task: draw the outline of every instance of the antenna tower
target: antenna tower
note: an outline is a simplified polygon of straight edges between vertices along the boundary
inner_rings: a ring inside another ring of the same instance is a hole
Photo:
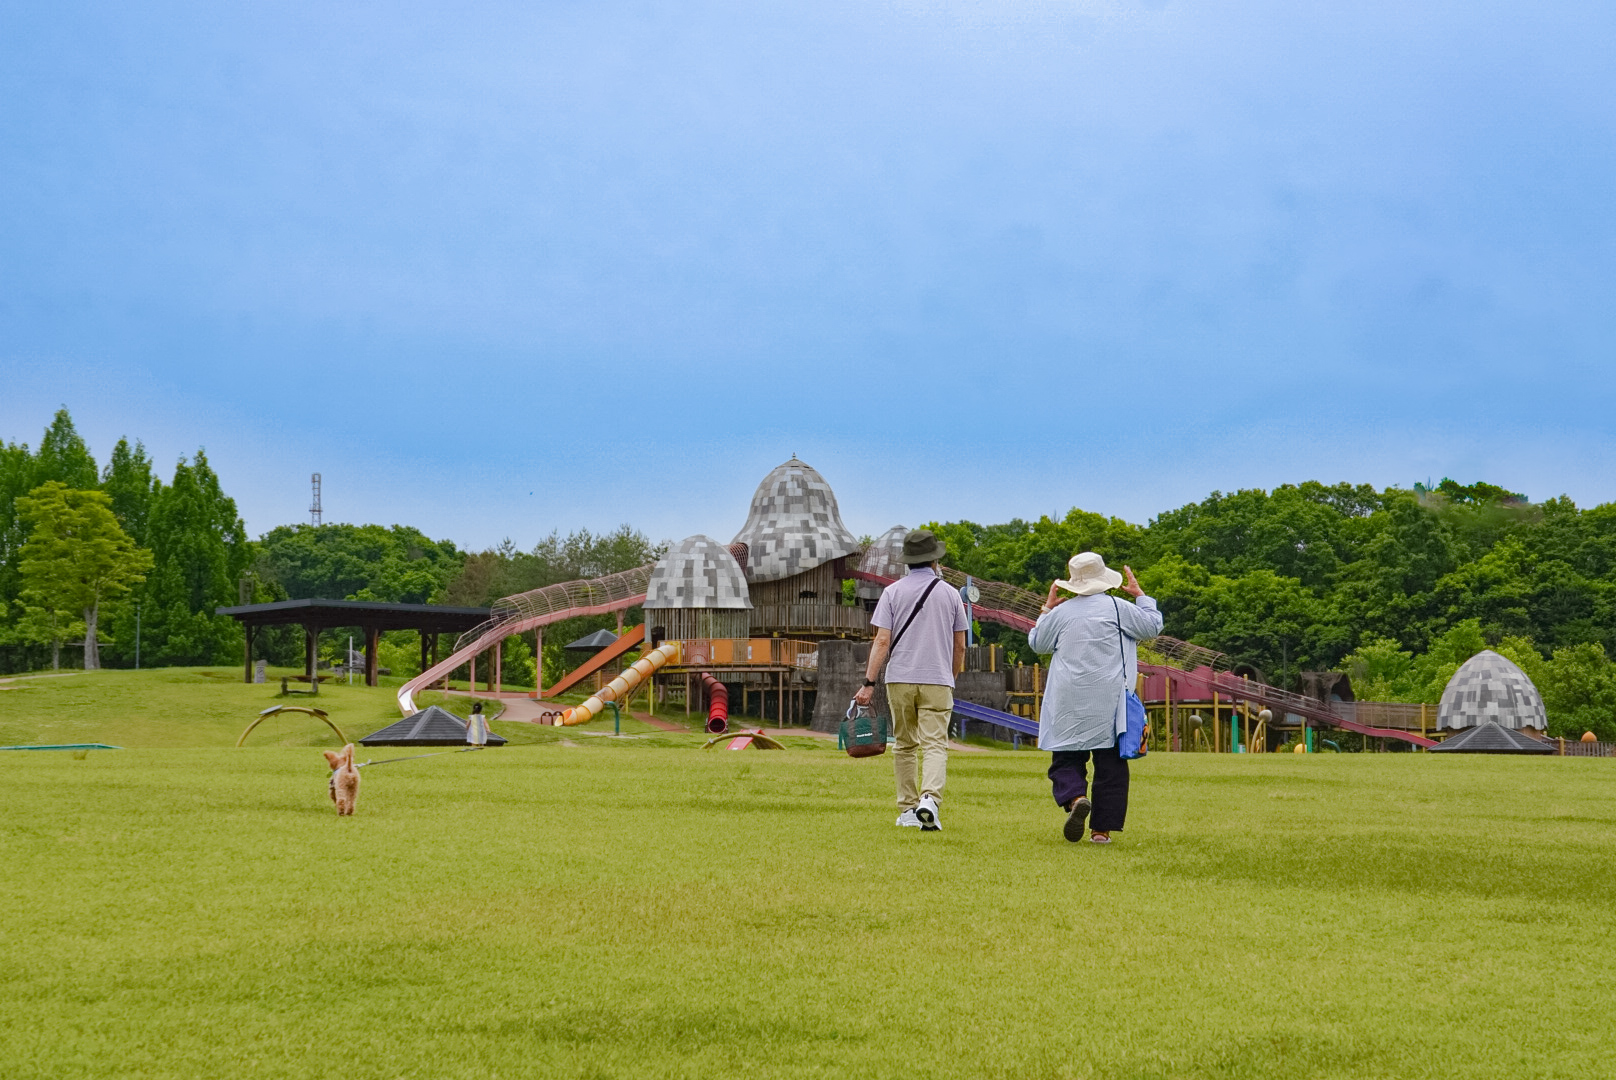
[[[310,508],[311,522],[315,527],[322,524],[321,490],[321,474],[317,472],[312,474],[312,500]]]

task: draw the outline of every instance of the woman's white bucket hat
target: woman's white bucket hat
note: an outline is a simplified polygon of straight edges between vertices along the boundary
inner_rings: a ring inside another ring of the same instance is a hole
[[[1054,581],[1057,588],[1080,596],[1092,595],[1120,587],[1123,581],[1122,575],[1106,566],[1101,555],[1091,552],[1085,552],[1073,556],[1068,562],[1068,579]]]

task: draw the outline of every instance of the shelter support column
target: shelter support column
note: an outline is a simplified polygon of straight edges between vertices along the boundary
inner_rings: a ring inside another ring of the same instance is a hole
[[[419,636],[420,662],[420,671],[425,672],[429,667],[428,636],[425,631],[420,631]]]
[[[251,684],[253,680],[252,648],[256,629],[252,623],[244,623],[244,682]]]
[[[305,624],[304,625],[305,637],[305,675],[312,684],[316,676],[317,656],[317,644],[320,628],[313,624]]]
[[[502,693],[502,641],[496,641],[493,650],[494,657],[493,666],[493,683],[490,690],[496,694]]]
[[[535,698],[542,698],[543,690],[543,632],[542,628],[535,628]]]
[[[374,687],[378,685],[378,658],[379,628],[373,625],[363,628],[365,637],[365,681],[367,686]]]

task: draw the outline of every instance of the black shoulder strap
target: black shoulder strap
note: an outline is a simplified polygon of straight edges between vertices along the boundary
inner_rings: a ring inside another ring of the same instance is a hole
[[[895,649],[897,644],[914,620],[932,592],[942,580],[939,575],[929,584],[901,627],[894,636],[889,647],[889,657]]]

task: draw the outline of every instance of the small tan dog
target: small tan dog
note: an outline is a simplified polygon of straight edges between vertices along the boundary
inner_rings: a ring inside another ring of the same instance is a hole
[[[353,762],[354,745],[349,743],[340,751],[323,751],[332,771],[329,787],[331,799],[336,805],[340,816],[351,816],[354,812],[360,781],[360,772]]]

